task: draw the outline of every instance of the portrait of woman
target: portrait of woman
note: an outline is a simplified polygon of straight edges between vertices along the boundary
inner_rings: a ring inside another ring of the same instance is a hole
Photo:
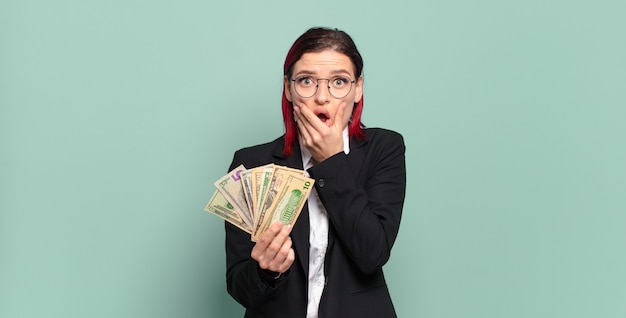
[[[549,2],[493,1],[349,1],[304,2],[286,1],[8,1],[0,1],[0,318],[205,318],[258,317],[281,318],[562,318],[626,318],[626,40],[626,0]]]
[[[383,272],[383,267],[389,259],[398,233],[405,196],[406,176],[404,139],[398,132],[380,128],[366,128],[360,120],[363,109],[363,59],[351,37],[343,31],[329,28],[311,28],[298,38],[287,53],[284,65],[282,108],[285,133],[273,141],[239,150],[235,154],[229,170],[242,164],[248,168],[272,163],[304,170],[316,183],[294,227],[277,222],[255,242],[251,242],[249,235],[226,222],[227,290],[234,299],[246,308],[245,317],[392,317],[396,315]]]

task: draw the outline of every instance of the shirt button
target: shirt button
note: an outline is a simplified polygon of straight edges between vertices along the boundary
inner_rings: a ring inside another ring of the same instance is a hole
[[[324,179],[319,179],[318,183],[320,187],[324,187],[325,184]]]

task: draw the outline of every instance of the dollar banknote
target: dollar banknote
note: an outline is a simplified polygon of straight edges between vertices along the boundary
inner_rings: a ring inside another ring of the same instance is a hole
[[[216,190],[208,203],[205,207],[204,210],[213,214],[225,220],[246,232],[251,234],[251,228],[245,223],[237,212],[234,208],[227,200],[220,191]]]
[[[205,210],[223,219],[250,234],[252,241],[256,241],[276,220],[286,224],[294,225],[314,185],[314,180],[305,175],[305,171],[272,164],[262,166],[247,170],[242,164],[214,183],[217,189],[206,206]]]
[[[240,174],[246,170],[245,166],[241,165],[232,170],[226,175],[215,182],[215,185],[220,192],[224,195],[230,204],[234,206],[237,211],[240,212],[240,215],[243,220],[248,226],[252,227],[253,223],[253,220],[248,209],[242,184]]]
[[[260,198],[261,194],[261,190],[263,183],[263,176],[266,172],[270,177],[273,170],[274,165],[272,164],[265,165],[247,170],[250,172],[250,187],[252,204],[252,213],[255,219],[258,212],[258,209],[261,203]]]
[[[266,197],[259,211],[253,227],[252,240],[255,241],[268,229],[271,224],[280,221],[284,224],[294,224],[314,184],[314,180],[303,175],[303,171],[277,166],[274,170],[270,184],[267,191]]]
[[[252,170],[245,170],[240,174],[242,185],[243,190],[246,203],[251,220],[255,220],[254,219],[255,208],[253,202],[252,183],[251,178]]]
[[[270,167],[262,168],[258,182],[259,182],[258,197],[256,198],[257,202],[257,208],[254,221],[254,224],[258,224],[258,220],[261,212],[265,204],[265,200],[267,197],[268,190],[274,174],[275,166]]]

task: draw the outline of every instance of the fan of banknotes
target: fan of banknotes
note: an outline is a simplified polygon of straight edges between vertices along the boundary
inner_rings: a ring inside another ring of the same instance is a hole
[[[215,182],[217,189],[204,209],[206,211],[212,213],[236,226],[251,235],[251,240],[255,241],[274,223],[279,220],[284,224],[294,224],[302,209],[314,184],[314,180],[304,175],[305,171],[272,164],[262,166],[250,169],[240,165]]]

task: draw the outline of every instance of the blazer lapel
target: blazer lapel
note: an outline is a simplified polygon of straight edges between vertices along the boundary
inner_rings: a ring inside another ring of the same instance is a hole
[[[362,168],[365,161],[366,149],[365,145],[368,143],[367,139],[357,140],[350,138],[350,153],[346,156],[350,166],[355,177],[359,177]],[[328,245],[327,249],[329,252],[332,248],[335,242],[334,228],[332,226],[329,228],[328,241]],[[324,267],[327,268],[328,264]],[[331,253],[327,253],[327,256]]]
[[[366,149],[365,145],[369,142],[365,139],[359,140],[350,139],[350,151],[347,157],[347,159],[353,172],[354,176],[359,176],[363,165],[365,161]]]

